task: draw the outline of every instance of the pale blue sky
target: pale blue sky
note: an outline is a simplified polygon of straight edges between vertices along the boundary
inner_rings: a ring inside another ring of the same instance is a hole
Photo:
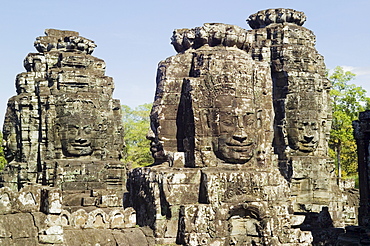
[[[2,124],[8,98],[15,95],[15,76],[24,71],[23,60],[29,52],[36,52],[33,46],[34,38],[44,35],[44,29],[53,28],[78,31],[81,36],[94,40],[98,46],[93,55],[105,60],[107,65],[107,75],[114,78],[116,89],[113,97],[120,99],[122,104],[126,104],[132,107],[145,103],[152,102],[154,96],[156,67],[159,61],[176,53],[170,44],[170,38],[174,29],[183,28],[192,28],[210,22],[234,24],[250,30],[245,20],[251,14],[263,9],[284,7],[303,11],[308,16],[304,26],[314,32],[317,38],[317,50],[324,56],[327,67],[331,69],[338,65],[348,68],[358,75],[354,83],[362,86],[370,92],[370,36],[368,12],[370,8],[370,0],[313,0],[309,1],[297,0],[216,0],[212,1],[198,0],[135,0],[98,0],[35,0],[31,1],[9,0],[0,0],[0,28],[1,34],[0,45],[1,49],[0,58],[0,125]]]

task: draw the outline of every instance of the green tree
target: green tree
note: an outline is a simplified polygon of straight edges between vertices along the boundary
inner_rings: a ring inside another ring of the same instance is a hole
[[[366,90],[359,86],[349,83],[356,75],[348,71],[344,71],[342,67],[336,67],[329,77],[332,83],[332,89],[330,93],[333,104],[333,119],[330,139],[329,144],[330,150],[330,154],[335,160],[338,170],[338,176],[341,177],[343,175],[347,176],[356,175],[357,171],[357,157],[355,140],[353,136],[352,121],[358,119],[358,114],[366,109],[370,98],[366,97]]]
[[[150,112],[152,104],[144,104],[132,109],[126,105],[122,105],[123,123],[125,135],[124,133],[125,146],[126,145],[124,152],[123,161],[132,165],[133,168],[141,166],[146,166],[152,164],[154,160],[151,155],[150,148],[150,141],[146,139],[146,135],[149,129],[150,122],[149,117]]]

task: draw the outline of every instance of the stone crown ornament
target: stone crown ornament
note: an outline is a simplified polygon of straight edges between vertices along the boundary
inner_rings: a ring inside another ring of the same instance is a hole
[[[259,11],[257,13],[250,15],[247,21],[251,28],[254,29],[262,28],[274,23],[293,23],[297,25],[302,26],[307,18],[303,12],[290,9],[276,8],[278,9],[271,9]]]
[[[56,50],[65,51],[79,51],[83,52],[87,54],[91,54],[97,46],[93,41],[80,36],[78,32],[71,31],[67,31],[52,29],[46,29],[45,32],[46,36],[37,37],[34,43],[35,48],[40,52],[44,52]]]

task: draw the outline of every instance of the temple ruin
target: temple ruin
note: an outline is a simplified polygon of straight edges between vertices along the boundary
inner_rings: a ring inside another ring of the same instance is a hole
[[[356,223],[354,204],[347,204],[343,187],[338,185],[333,164],[328,156],[328,141],[331,122],[331,111],[329,94],[330,86],[322,56],[314,49],[315,38],[312,32],[302,26],[306,18],[304,13],[289,9],[274,9],[259,12],[247,18],[252,30],[248,31],[236,26],[214,23],[205,24],[201,27],[175,30],[171,41],[178,54],[165,60],[158,65],[157,86],[151,118],[151,129],[152,151],[157,163],[153,167],[136,169],[129,173],[128,186],[132,192],[133,206],[138,213],[138,224],[150,226],[164,243],[173,241],[187,245],[250,245],[309,244],[313,241],[329,241],[342,231],[333,227],[342,227],[347,223]],[[144,214],[157,214],[149,218]],[[178,224],[177,232],[171,229]]]
[[[44,36],[36,38],[35,45],[38,53],[30,53],[24,60],[25,71],[16,77],[17,95],[9,99],[3,131],[6,157],[9,162],[0,176],[0,228],[0,244],[9,245],[280,245],[345,245],[346,226],[357,225],[357,194],[353,184],[336,178],[334,163],[328,156],[328,143],[331,121],[330,81],[326,78],[326,69],[323,58],[315,49],[315,35],[303,26],[307,16],[302,12],[290,9],[269,9],[252,14],[247,20],[251,31],[237,26],[217,23],[207,23],[200,27],[174,30],[171,40],[177,54],[159,63],[149,132],[147,138],[151,140],[150,149],[155,160],[151,166],[132,169],[120,161],[124,143],[119,100],[111,99],[114,86],[112,78],[105,76],[105,62],[91,55],[96,45],[76,32],[47,29]],[[360,224],[368,223],[368,204],[360,212]]]
[[[148,241],[142,231],[135,227],[136,223],[135,212],[132,208],[123,208],[123,196],[126,191],[126,165],[120,161],[124,145],[120,101],[112,98],[114,86],[112,77],[105,76],[105,61],[90,55],[96,46],[94,42],[80,36],[78,32],[47,29],[44,36],[37,38],[34,45],[38,52],[28,54],[24,61],[26,72],[19,74],[16,78],[17,95],[9,99],[4,125],[5,153],[8,163],[1,175],[1,182],[4,187],[0,191],[1,230],[8,232],[0,237],[0,245],[82,245],[86,242],[102,243],[111,242],[113,246],[117,240],[123,245],[132,245],[141,238],[148,245]]]

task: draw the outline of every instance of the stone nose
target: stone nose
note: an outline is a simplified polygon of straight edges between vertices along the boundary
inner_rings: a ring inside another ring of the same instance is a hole
[[[245,130],[244,125],[242,118],[243,117],[238,117],[237,120],[238,124],[238,128],[236,130],[233,135],[233,139],[237,141],[242,143],[243,142],[247,140],[248,136]]]
[[[153,141],[155,140],[155,135],[152,129],[150,128],[149,127],[147,134],[146,135],[146,139]]]
[[[243,142],[247,140],[247,136],[245,135],[234,135],[233,138],[235,140],[242,143]]]
[[[75,139],[75,142],[80,144],[84,144],[88,142],[88,140],[80,137],[79,137]]]
[[[304,136],[304,140],[307,142],[311,142],[314,138],[314,136],[312,135],[308,135],[310,136]]]

